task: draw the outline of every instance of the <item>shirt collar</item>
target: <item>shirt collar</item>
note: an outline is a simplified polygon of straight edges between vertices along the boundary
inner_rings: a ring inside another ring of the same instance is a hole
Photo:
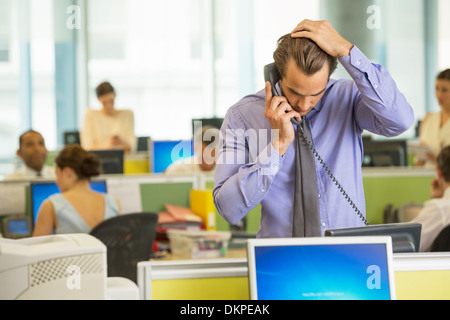
[[[444,191],[443,198],[450,198],[450,187],[449,187]]]

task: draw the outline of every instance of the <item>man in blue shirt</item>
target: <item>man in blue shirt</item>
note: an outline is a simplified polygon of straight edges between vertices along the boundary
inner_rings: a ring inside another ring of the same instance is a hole
[[[265,90],[245,97],[229,109],[221,129],[221,143],[215,175],[214,200],[219,213],[231,224],[236,224],[252,209],[260,203],[262,208],[258,237],[292,237],[295,179],[295,150],[296,128],[291,121],[292,117],[299,120],[304,116],[311,130],[313,145],[330,170],[360,211],[365,212],[365,202],[361,166],[363,157],[362,130],[389,137],[397,136],[407,130],[414,121],[413,111],[389,74],[382,66],[371,63],[358,48],[340,36],[327,21],[304,20],[289,34],[280,39],[274,58],[282,78],[277,86],[284,96],[272,96],[270,83],[266,83]],[[364,225],[363,220],[356,213],[328,175],[320,162],[316,158],[317,194],[319,205],[321,233],[327,229]],[[337,58],[353,80],[335,80],[329,78],[336,67]]]

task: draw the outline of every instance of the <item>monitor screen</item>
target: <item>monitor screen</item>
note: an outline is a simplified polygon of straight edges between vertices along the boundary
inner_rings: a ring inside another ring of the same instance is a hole
[[[124,174],[124,149],[111,149],[109,150],[92,150],[88,152],[93,153],[99,156],[101,160],[101,174]]]
[[[60,190],[55,182],[32,182],[30,185],[30,190],[32,213],[32,222],[34,227],[38,215],[39,209],[43,201],[47,199],[50,196],[54,194],[60,193]],[[98,192],[106,193],[107,191],[106,181],[102,180],[92,181],[90,183],[92,189]]]
[[[218,129],[221,129],[222,123],[223,125],[224,118],[200,118],[196,119],[192,119],[192,134],[195,135],[195,131],[197,128],[206,126],[210,126],[214,127]]]
[[[12,220],[9,220],[7,226],[8,224],[8,229],[9,233],[17,235],[28,235],[29,230],[28,225],[28,221],[25,219],[16,219]]]
[[[156,173],[161,173],[165,171],[170,164],[181,159],[192,157],[194,155],[194,151],[193,140],[164,141],[160,141],[152,141],[151,145],[150,156],[150,164],[151,172]]]
[[[332,236],[337,237],[341,236],[345,237],[354,236],[389,236],[392,240],[393,253],[419,252],[421,231],[422,225],[418,223],[413,223],[409,222],[407,223],[396,223],[364,226],[360,227],[354,227],[333,229],[325,230],[325,236]]]
[[[250,292],[251,299],[256,300],[389,300],[395,298],[394,281],[392,267],[392,251],[389,237],[353,237],[349,238],[305,238],[261,239],[249,240],[247,244]]]
[[[400,166],[408,166],[407,142],[406,140],[390,139],[384,140],[364,140],[363,144],[364,148],[364,157],[362,167],[377,167]]]
[[[76,144],[80,144],[80,135],[79,131],[73,131],[69,132],[64,132],[64,144],[67,145]]]

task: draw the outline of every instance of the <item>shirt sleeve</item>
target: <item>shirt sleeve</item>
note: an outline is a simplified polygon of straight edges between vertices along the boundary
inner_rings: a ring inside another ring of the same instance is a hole
[[[240,123],[238,112],[229,111],[224,121],[220,135],[221,142],[219,148],[218,162],[215,172],[215,186],[213,192],[214,202],[218,211],[225,220],[231,224],[236,224],[252,209],[264,199],[274,179],[282,164],[282,157],[274,148],[271,142],[256,155],[253,160],[248,147],[252,135],[248,133]]]
[[[431,200],[427,202],[423,208],[418,216],[410,222],[418,223],[422,224],[420,243],[420,251],[426,251],[432,246],[433,242],[439,233],[443,228],[443,220],[441,212],[439,206]]]
[[[342,57],[339,60],[354,81],[357,91],[355,102],[355,117],[361,129],[367,130],[373,133],[389,137],[397,136],[410,128],[414,121],[414,112],[402,93],[398,89],[396,84],[387,70],[381,66],[372,63],[355,45],[350,52],[350,55]]]

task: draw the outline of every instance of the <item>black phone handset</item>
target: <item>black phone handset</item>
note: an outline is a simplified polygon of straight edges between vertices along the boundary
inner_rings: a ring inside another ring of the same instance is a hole
[[[334,183],[356,213],[364,223],[366,225],[370,225],[366,219],[362,213],[357,207],[355,203],[354,203],[338,181],[337,180],[322,158],[318,153],[311,142],[304,136],[302,126],[300,126],[301,131],[302,129],[301,135],[304,140],[313,154],[319,162],[323,167],[330,178]],[[272,96],[282,96],[278,92],[276,85],[281,79],[280,74],[274,63],[270,63],[264,67],[264,71],[265,81],[269,81],[271,85],[272,91]],[[294,125],[298,125],[302,122],[292,117],[291,121]]]

